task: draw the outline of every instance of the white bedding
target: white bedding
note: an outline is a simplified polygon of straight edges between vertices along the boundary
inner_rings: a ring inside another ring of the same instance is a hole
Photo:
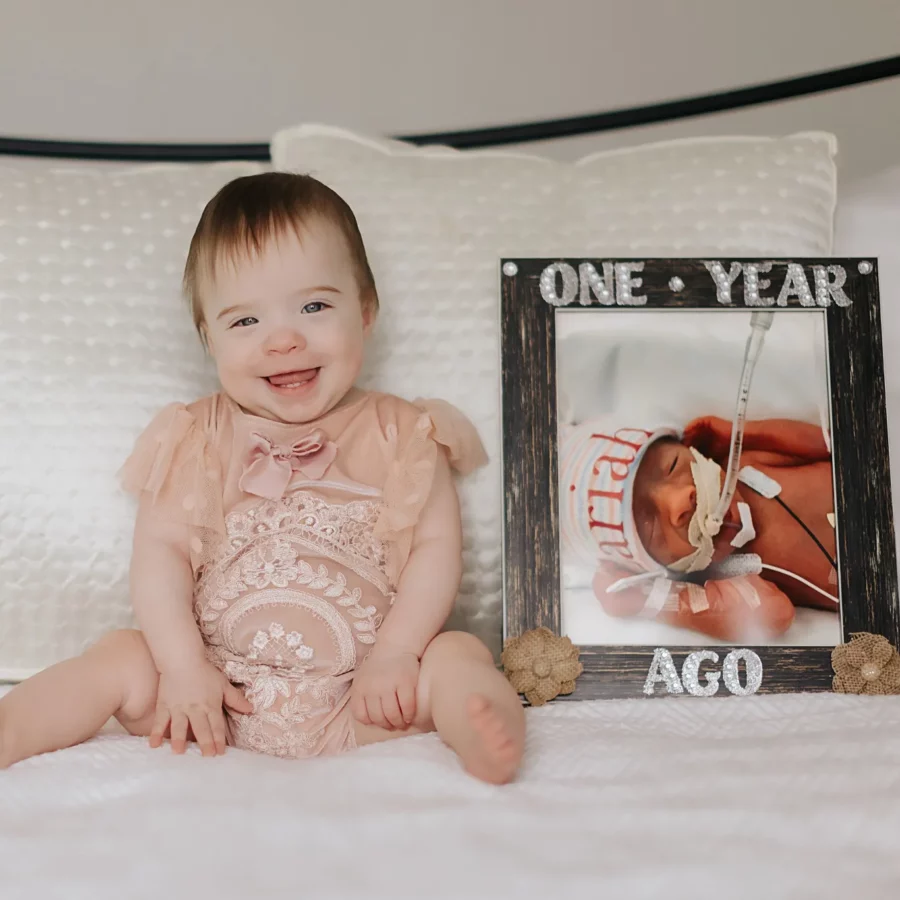
[[[234,898],[467,898],[623,898],[801,898],[894,897],[900,881],[900,699],[866,699],[829,694],[730,699],[609,701],[604,703],[560,703],[530,712],[526,764],[519,783],[503,788],[488,787],[463,775],[453,755],[433,736],[400,740],[332,759],[290,762],[234,751],[214,760],[150,750],[142,739],[105,735],[79,747],[28,761],[0,774],[0,896],[4,900]]]

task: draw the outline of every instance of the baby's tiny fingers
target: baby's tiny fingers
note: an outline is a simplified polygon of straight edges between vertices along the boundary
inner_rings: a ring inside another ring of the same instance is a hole
[[[389,725],[383,711],[380,699],[376,696],[366,697],[366,706],[370,722],[374,725],[383,728],[388,729]]]
[[[397,695],[399,703],[403,716],[405,724],[410,725],[415,718],[417,710],[416,695],[416,688],[415,684],[409,683],[403,683],[398,688]]]
[[[224,690],[224,701],[227,706],[239,714],[252,714],[254,711],[253,703],[249,700],[241,690],[228,682]]]
[[[210,713],[210,721],[217,754],[222,755],[226,752],[226,746],[227,742],[225,716],[221,709]]]
[[[149,737],[149,743],[152,748],[157,748],[161,746],[163,741],[166,730],[171,718],[168,708],[164,706],[157,706],[156,715],[154,721]]]
[[[186,749],[188,719],[184,712],[178,711],[173,711],[171,721],[171,742],[173,752],[177,754],[183,754]]]
[[[388,693],[383,696],[381,701],[385,717],[390,728],[402,729],[405,725],[396,693]]]
[[[356,693],[352,698],[350,704],[350,711],[354,718],[362,724],[371,724],[367,710],[364,695]]]
[[[216,752],[209,720],[208,715],[204,710],[192,710],[190,714],[190,723],[195,739],[199,745],[203,756],[215,756]]]

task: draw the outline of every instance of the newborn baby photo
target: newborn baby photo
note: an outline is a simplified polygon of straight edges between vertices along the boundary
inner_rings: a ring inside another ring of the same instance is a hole
[[[828,646],[841,642],[840,608],[829,396],[824,313],[820,310],[594,310],[559,310],[556,315],[559,442],[562,631],[579,645],[663,645]]]

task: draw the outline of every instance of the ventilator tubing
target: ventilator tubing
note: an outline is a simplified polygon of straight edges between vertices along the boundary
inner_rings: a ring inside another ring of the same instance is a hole
[[[727,470],[721,494],[716,508],[707,521],[707,530],[712,534],[717,534],[732,501],[737,485],[749,392],[754,369],[762,349],[766,333],[771,326],[774,316],[774,311],[759,311],[751,314],[751,331],[746,344],[743,367],[731,437]]]

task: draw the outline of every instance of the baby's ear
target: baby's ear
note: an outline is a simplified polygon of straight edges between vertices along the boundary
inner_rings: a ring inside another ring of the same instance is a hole
[[[364,334],[367,338],[369,336],[377,318],[378,312],[378,300],[377,295],[373,289],[369,288],[364,291],[360,298],[362,306],[362,318]]]
[[[610,562],[601,562],[595,574],[592,584],[595,595],[608,615],[619,617],[631,617],[639,614],[646,604],[647,598],[645,591],[652,583],[652,578],[615,592],[610,592],[608,588],[621,579],[635,574],[634,572]]]

